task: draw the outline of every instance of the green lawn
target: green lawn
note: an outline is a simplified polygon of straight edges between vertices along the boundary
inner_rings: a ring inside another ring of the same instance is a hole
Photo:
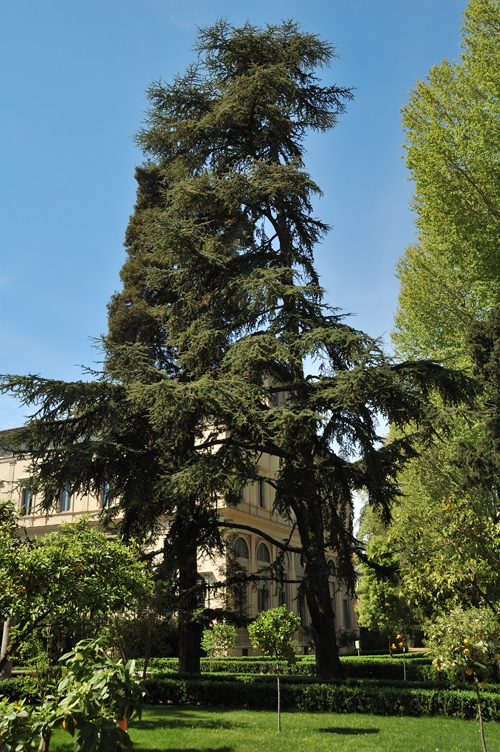
[[[276,714],[268,711],[253,711],[164,706],[147,708],[141,721],[134,721],[130,730],[135,752],[148,752],[153,749],[168,752],[255,752],[262,750],[281,752],[348,752],[362,750],[376,752],[481,752],[478,722],[442,718],[419,718],[385,717],[353,714],[341,715],[330,713],[284,713],[282,717],[283,732],[279,735],[276,729]],[[488,752],[496,752],[500,747],[500,724],[488,723],[485,729]],[[51,752],[69,752],[73,749],[70,735],[58,729],[51,745]]]

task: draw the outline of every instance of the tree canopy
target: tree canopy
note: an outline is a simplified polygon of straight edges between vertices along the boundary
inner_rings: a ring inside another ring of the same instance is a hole
[[[457,62],[445,61],[431,69],[425,81],[419,81],[403,111],[408,166],[415,188],[413,205],[419,235],[417,243],[407,248],[397,267],[401,285],[394,338],[397,353],[404,357],[427,357],[463,368],[476,378],[476,399],[472,411],[455,419],[446,442],[420,448],[418,459],[412,461],[400,476],[402,498],[392,524],[383,537],[382,549],[400,568],[401,591],[410,605],[416,605],[428,616],[455,605],[465,608],[488,606],[494,613],[498,608],[498,465],[497,416],[499,400],[498,383],[498,294],[499,290],[498,223],[500,206],[498,189],[499,59],[500,6],[496,0],[470,0],[463,17],[461,59]]]
[[[418,82],[402,112],[406,141],[407,163],[415,188],[413,203],[420,243],[407,249],[397,271],[401,281],[400,309],[396,318],[395,344],[403,356],[446,358],[463,356],[467,349],[462,333],[476,317],[484,316],[490,306],[499,300],[499,258],[500,204],[498,159],[500,108],[500,49],[498,42],[500,23],[500,8],[496,0],[470,0],[463,16],[461,55],[458,62],[444,61],[432,68],[425,80]]]

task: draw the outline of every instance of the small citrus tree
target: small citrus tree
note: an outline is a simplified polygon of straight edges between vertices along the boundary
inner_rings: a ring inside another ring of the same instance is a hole
[[[54,727],[62,722],[62,727],[75,738],[74,748],[75,752],[118,752],[133,746],[127,731],[127,722],[136,714],[140,719],[143,691],[141,686],[134,676],[134,661],[130,661],[125,665],[107,655],[98,641],[85,640],[79,642],[73,650],[60,659],[64,666],[64,675],[57,687],[56,695],[49,695],[42,705],[31,706],[23,701],[9,703],[7,699],[0,698],[0,752],[48,752]]]
[[[272,656],[276,660],[277,672],[278,716],[278,731],[281,731],[280,677],[280,663],[284,661],[295,664],[297,656],[295,648],[296,642],[293,638],[295,633],[299,630],[301,623],[300,617],[287,610],[285,605],[280,607],[261,612],[258,618],[248,626],[250,640],[254,649],[261,649],[264,654]]]
[[[207,654],[209,658],[209,668],[211,673],[212,667],[212,659],[216,657],[222,657],[227,656],[229,652],[236,645],[237,634],[235,626],[224,623],[214,623],[212,627],[204,630],[201,643],[201,647]]]
[[[483,608],[464,609],[457,607],[447,614],[442,615],[426,627],[428,638],[426,643],[433,658],[433,663],[438,671],[450,669],[462,671],[468,676],[473,676],[476,694],[483,752],[486,751],[479,685],[485,687],[495,661],[500,660],[500,654],[497,650],[500,642],[500,625],[498,619],[490,610]]]
[[[73,650],[60,659],[64,666],[64,675],[57,688],[58,694],[63,698],[59,703],[59,709],[64,715],[63,728],[75,737],[74,749],[83,752],[116,752],[133,746],[127,731],[128,721],[135,715],[141,717],[143,691],[139,681],[134,677],[135,661],[129,661],[126,665],[108,656],[97,640],[83,640],[78,643]]]

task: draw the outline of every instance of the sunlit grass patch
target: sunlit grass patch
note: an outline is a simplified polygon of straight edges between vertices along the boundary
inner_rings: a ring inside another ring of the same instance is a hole
[[[180,752],[258,752],[265,750],[281,752],[355,752],[364,750],[374,752],[472,752],[481,750],[478,723],[446,718],[409,718],[351,714],[283,712],[281,735],[276,731],[276,714],[269,711],[249,711],[186,707],[161,706],[146,709],[142,720],[133,722],[130,729],[136,752]],[[72,738],[59,729],[54,736],[51,752],[71,752]],[[488,723],[485,730],[487,743],[491,750],[500,749],[500,725]]]

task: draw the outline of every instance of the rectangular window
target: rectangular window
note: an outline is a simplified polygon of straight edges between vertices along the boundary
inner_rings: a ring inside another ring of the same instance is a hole
[[[21,513],[25,515],[32,514],[34,506],[33,499],[33,494],[27,489],[23,487],[21,497]]]
[[[302,626],[308,626],[309,622],[308,617],[308,610],[305,601],[302,599],[300,602],[299,610],[299,614],[301,621]]]
[[[351,627],[351,620],[350,615],[349,602],[347,599],[343,599],[342,603],[343,609],[343,623],[344,629],[350,629]]]
[[[261,588],[263,589],[258,589],[257,593],[258,597],[258,611],[261,612],[267,610],[268,606],[269,594],[268,590],[265,588]]]
[[[265,488],[266,484],[263,480],[259,479],[258,482],[258,503],[259,507],[264,508],[266,507]]]
[[[197,599],[199,608],[204,608],[206,604],[207,584],[205,578],[200,575],[197,579]]]
[[[334,612],[335,615],[336,613],[336,606],[335,589],[335,585],[334,583],[330,583],[331,601],[332,609]]]
[[[106,480],[103,485],[102,496],[102,508],[110,508],[113,504],[113,500],[109,492],[109,484]]]
[[[72,501],[71,489],[64,487],[61,493],[60,511],[63,512],[71,511]]]

